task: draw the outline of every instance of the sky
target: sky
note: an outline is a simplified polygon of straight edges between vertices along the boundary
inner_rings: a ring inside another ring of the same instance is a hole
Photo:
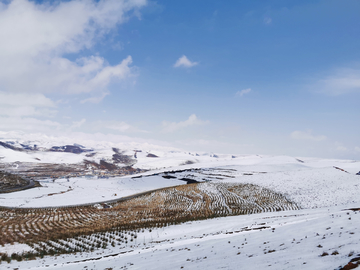
[[[105,140],[130,140],[154,143],[194,151],[235,154],[255,154],[303,156],[334,158],[360,159],[360,0],[247,1],[190,0],[174,1],[130,0],[84,1],[77,0],[55,1],[2,0],[0,6],[0,130],[68,136],[101,137]]]

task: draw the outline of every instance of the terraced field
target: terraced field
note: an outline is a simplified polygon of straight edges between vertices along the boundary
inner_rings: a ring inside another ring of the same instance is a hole
[[[62,249],[58,243],[59,249],[69,251],[86,250],[104,245],[101,241],[95,245],[90,243],[93,238],[86,240],[89,244],[81,244],[82,249],[71,248],[64,244],[76,237],[87,239],[85,235],[99,234],[107,232],[119,232],[125,230],[131,230],[135,231],[143,228],[160,227],[190,220],[202,219],[221,216],[251,214],[270,211],[293,210],[298,209],[297,205],[289,201],[285,197],[270,190],[251,184],[207,183],[199,183],[173,187],[155,191],[125,201],[108,204],[109,208],[99,209],[93,205],[72,207],[31,209],[16,209],[0,208],[0,245],[17,242],[37,245],[41,243],[51,243],[51,241],[65,241]]]

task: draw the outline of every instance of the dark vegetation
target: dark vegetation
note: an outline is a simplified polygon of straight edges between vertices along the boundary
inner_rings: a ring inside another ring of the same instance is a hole
[[[113,153],[112,159],[114,163],[120,163],[128,165],[132,165],[136,163],[136,159],[135,161],[131,156],[127,155],[124,155],[120,150],[116,148],[112,148],[115,153],[114,155]]]
[[[85,149],[85,147],[81,145],[77,144],[73,144],[75,145],[55,146],[54,146],[49,149],[44,151],[59,152],[67,152],[77,154],[85,152],[90,152],[94,150],[89,149]],[[5,142],[0,141],[0,146],[2,146],[5,148],[10,149],[16,151],[37,151],[39,150],[37,146],[38,145],[32,145],[20,144],[21,148],[19,147],[14,146],[14,142],[11,141]]]
[[[109,163],[104,160],[100,160],[99,169],[104,170],[113,171],[117,169],[119,168],[114,164],[110,163]]]
[[[25,179],[18,175],[9,173],[8,172],[0,171],[0,193],[7,193],[11,192],[18,191],[29,188],[40,186],[39,182]]]
[[[163,175],[162,177],[166,179],[176,179],[177,177],[169,175]]]
[[[11,143],[7,142],[7,143],[0,141],[0,146],[3,146],[5,148],[17,151],[23,151],[24,149],[19,148],[12,145]]]
[[[188,160],[186,161],[179,165],[188,165],[195,164],[195,162],[190,160]]]
[[[230,175],[233,171],[233,169],[227,169],[213,168],[209,169],[197,168],[192,168],[190,169],[176,170],[166,171],[162,173],[155,173],[150,175],[144,176],[137,176],[132,178],[134,178],[147,177],[161,175],[163,178],[168,179],[174,179],[178,178],[180,180],[188,182],[186,183],[188,184],[205,182],[210,181],[213,179],[218,179],[222,180],[228,178],[234,178],[234,176]],[[180,176],[176,177],[177,174],[181,174]],[[198,174],[198,177],[194,175],[194,174]],[[180,173],[185,173],[187,174],[182,174]],[[217,173],[214,172],[219,172]],[[251,175],[253,174],[248,174]]]
[[[82,146],[78,145],[67,145],[63,146],[54,146],[48,151],[57,152],[66,152],[70,153],[79,154],[85,152],[90,152],[94,151],[90,149],[86,149]]]
[[[193,179],[187,178],[181,178],[178,180],[186,181],[187,183],[188,184],[199,183],[199,182]]]
[[[129,175],[136,173],[144,172],[147,170],[135,169],[131,166],[118,166],[112,163],[103,160],[99,163],[87,160],[85,160],[81,163],[73,164],[62,164],[44,163],[40,163],[24,162],[18,163],[16,169],[8,164],[0,163],[0,170],[6,171],[10,173],[16,172],[16,174],[24,178],[35,180],[45,178],[52,178],[73,177],[85,175],[90,174],[94,176],[106,174],[108,177]]]

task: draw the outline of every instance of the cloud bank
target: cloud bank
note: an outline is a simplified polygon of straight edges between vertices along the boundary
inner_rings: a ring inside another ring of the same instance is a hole
[[[16,117],[24,116],[53,116],[56,112],[56,106],[54,102],[42,94],[34,93],[24,93],[26,94],[14,93],[0,92],[0,116],[18,116]]]
[[[130,11],[136,10],[145,5],[146,0],[130,0],[84,1],[78,0],[40,4],[26,0],[14,0],[6,4],[0,4],[0,89],[4,91],[20,92],[55,93],[71,94],[86,93],[97,91],[104,91],[112,79],[123,79],[131,74],[130,64],[133,62],[130,56],[117,65],[112,66],[102,57],[93,55],[82,57],[72,60],[66,57],[90,48],[107,33],[117,25],[127,21]]]
[[[98,103],[109,94],[108,88],[112,82],[123,80],[133,76],[132,57],[128,56],[118,63],[111,65],[102,57],[92,50],[99,41],[106,40],[108,34],[120,24],[124,23],[132,16],[138,16],[140,8],[146,5],[146,0],[97,0],[45,1],[39,2],[27,0],[0,1],[0,130],[34,130],[44,132],[63,129],[64,125],[43,118],[55,117],[61,105],[48,98],[55,95],[60,98],[64,95],[81,95],[81,103]],[[79,128],[86,122],[82,120],[65,126],[72,128]]]

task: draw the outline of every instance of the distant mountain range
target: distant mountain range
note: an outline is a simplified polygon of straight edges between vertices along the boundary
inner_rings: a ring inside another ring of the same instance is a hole
[[[92,175],[104,177],[120,176],[138,173],[148,170],[153,170],[187,165],[194,166],[194,164],[222,160],[230,160],[236,157],[231,155],[219,155],[211,153],[192,153],[174,149],[167,149],[163,147],[154,145],[134,143],[115,143],[92,141],[87,140],[80,143],[71,142],[71,138],[50,137],[43,135],[39,135],[37,139],[31,139],[27,138],[26,134],[10,134],[2,133],[0,137],[0,170],[21,175],[25,177],[36,179],[50,177],[54,178],[79,176],[84,175]]]

